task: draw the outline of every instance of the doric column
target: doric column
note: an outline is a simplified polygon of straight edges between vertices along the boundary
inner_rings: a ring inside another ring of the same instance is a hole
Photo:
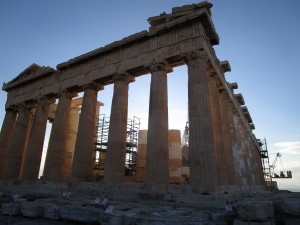
[[[97,97],[97,93],[101,86],[96,83],[92,83],[84,86],[84,92],[83,103],[82,105],[78,128],[78,133],[76,141],[75,149],[72,167],[72,179],[79,181],[91,181],[92,179],[93,155],[94,147],[95,131],[96,127],[95,125],[96,117]]]
[[[126,74],[114,75],[114,90],[112,102],[111,107],[111,111],[109,129],[108,146],[106,154],[104,180],[105,184],[115,184],[123,182],[125,174],[125,160],[126,148],[127,126],[128,104],[128,90],[129,84],[132,80],[131,76]]]
[[[239,138],[241,143],[242,159],[244,163],[243,178],[245,179],[246,183],[246,185],[252,185],[251,172],[251,165],[248,148],[246,136],[243,121],[240,116],[239,114],[238,117],[238,124],[239,130],[238,128],[239,134]]]
[[[255,144],[253,144],[254,146],[257,165],[257,169],[256,173],[257,181],[258,182],[257,185],[265,185],[264,173],[262,165],[261,157],[261,153],[259,148],[258,150]]]
[[[189,142],[190,176],[190,181],[191,185],[200,187],[204,191],[211,192],[217,184],[216,169],[214,147],[213,128],[211,117],[209,95],[206,67],[207,57],[205,51],[200,51],[196,52],[193,52],[185,58],[188,66],[188,95],[189,103],[188,101],[189,115]]]
[[[45,135],[46,130],[49,106],[53,101],[44,97],[37,100],[37,108],[34,119],[28,144],[22,174],[21,176],[22,180],[37,180],[38,178],[41,161],[42,154]]]
[[[62,180],[63,169],[63,157],[65,156],[66,148],[66,143],[68,127],[70,111],[71,101],[74,94],[67,91],[63,91],[60,95],[58,106],[53,124],[49,141],[49,143],[44,170],[43,179],[48,180]]]
[[[20,178],[20,174],[23,154],[28,130],[30,114],[30,109],[24,104],[22,105],[21,105],[19,110],[17,119],[12,136],[11,143],[8,150],[7,155],[5,162],[3,171],[2,178],[6,180],[17,180]]]
[[[227,174],[228,184],[231,185],[235,185],[236,181],[235,176],[236,178],[235,169],[233,155],[232,145],[231,138],[231,131],[230,127],[229,122],[230,119],[228,113],[228,106],[229,102],[228,98],[228,93],[226,93],[225,89],[221,88],[220,91],[220,96],[219,100],[220,104],[221,120],[222,134],[224,142],[224,148],[225,156],[224,158],[226,162],[226,168],[223,169],[226,170]]]
[[[256,184],[255,171],[255,162],[253,149],[251,143],[252,142],[250,134],[244,123],[243,125],[244,138],[245,146],[245,151],[248,162],[248,170],[249,184],[254,185]]]
[[[209,92],[211,108],[211,115],[212,119],[213,131],[215,149],[216,165],[217,177],[217,181],[218,185],[227,185],[228,183],[228,178],[227,169],[228,165],[227,158],[225,154],[225,148],[224,144],[223,137],[224,134],[222,129],[223,125],[221,121],[220,105],[220,101],[219,98],[220,98],[217,85],[217,74],[214,72],[210,72],[208,78],[209,82]]]
[[[243,185],[247,185],[247,179],[246,172],[248,164],[246,160],[245,161],[245,156],[243,147],[242,134],[240,125],[240,121],[238,111],[235,109],[234,108],[233,115],[234,125],[235,129],[236,143],[237,143],[236,147],[236,151],[233,152],[235,153],[234,155],[236,159],[235,164],[237,173],[239,174],[240,178],[240,184]]]
[[[8,108],[7,107],[6,112],[3,122],[0,135],[0,180],[2,175],[2,174],[7,153],[11,140],[15,124],[16,120],[17,112],[13,109]]]
[[[147,144],[146,167],[146,175],[145,180],[146,184],[168,184],[169,180],[169,160],[168,137],[168,106],[167,83],[167,74],[168,70],[167,66],[160,64],[155,64],[150,66],[151,78],[150,97],[149,112],[148,127]]]
[[[242,184],[242,180],[241,161],[240,154],[241,156],[241,150],[237,140],[236,127],[235,129],[234,118],[233,113],[234,107],[232,102],[228,101],[227,108],[227,116],[228,122],[229,136],[232,149],[233,162],[235,177],[235,184],[238,185]]]
[[[70,111],[68,128],[66,144],[66,148],[65,155],[63,159],[63,172],[62,179],[65,180],[69,179],[71,176],[72,167],[73,159],[75,148],[76,141],[78,130],[79,117],[80,111],[80,107],[76,106],[72,107]]]

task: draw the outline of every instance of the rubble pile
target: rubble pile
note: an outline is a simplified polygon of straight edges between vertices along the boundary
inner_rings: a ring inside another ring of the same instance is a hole
[[[300,197],[299,193],[283,192],[274,193],[267,191],[247,193],[215,195],[209,196],[199,194],[190,195],[196,197],[194,202],[189,198],[184,199],[183,194],[166,194],[150,192],[146,195],[144,191],[138,194],[139,199],[126,200],[118,198],[118,195],[114,195],[94,196],[99,193],[92,191],[83,195],[66,190],[57,196],[49,195],[36,196],[32,193],[22,194],[1,193],[0,197],[2,218],[30,218],[33,220],[40,219],[38,224],[42,224],[40,220],[58,222],[70,221],[79,224],[91,224],[132,225],[154,225],[158,224],[171,225],[175,224],[184,225],[280,225],[300,225]],[[35,223],[30,223],[30,225],[35,225]]]

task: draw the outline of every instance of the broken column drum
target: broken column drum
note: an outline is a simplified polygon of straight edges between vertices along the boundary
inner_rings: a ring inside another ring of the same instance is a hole
[[[144,182],[149,185],[168,184],[169,180],[168,133],[168,114],[167,73],[177,66],[187,65],[188,81],[189,141],[189,158],[190,176],[188,182],[196,191],[213,192],[219,186],[233,186],[242,185],[246,187],[263,185],[262,174],[259,164],[259,145],[252,131],[253,127],[252,120],[250,127],[249,114],[245,115],[241,107],[245,104],[239,95],[234,94],[232,87],[226,81],[224,73],[230,71],[229,61],[219,61],[212,46],[219,44],[219,38],[211,18],[211,3],[203,2],[202,3],[173,8],[171,13],[148,18],[149,30],[142,31],[57,65],[55,69],[32,64],[15,78],[2,86],[7,93],[6,114],[2,127],[0,139],[1,143],[0,148],[1,163],[0,170],[2,180],[36,179],[45,129],[47,105],[41,107],[37,100],[50,97],[54,100],[59,98],[58,106],[51,132],[45,165],[43,179],[52,181],[69,179],[69,175],[74,181],[91,181],[92,170],[91,161],[93,153],[92,144],[95,134],[97,94],[98,88],[114,84],[114,91],[111,109],[107,156],[105,166],[104,183],[113,185],[124,182],[125,170],[126,128],[128,109],[128,93],[129,83],[139,76],[151,73],[151,87],[150,94],[146,165]],[[72,152],[66,143],[72,98],[81,92],[85,92],[78,127],[78,135],[74,136],[76,144],[73,161],[71,166],[63,161],[67,152]],[[29,113],[32,108],[37,109],[30,132]],[[214,74],[214,80],[210,82],[208,74]],[[226,163],[222,166],[222,156]],[[34,164],[28,165],[32,159]],[[68,175],[63,172],[69,170]]]

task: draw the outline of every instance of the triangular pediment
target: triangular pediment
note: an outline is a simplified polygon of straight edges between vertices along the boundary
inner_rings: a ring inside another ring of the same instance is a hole
[[[150,33],[152,30],[153,32],[158,31],[164,28],[168,29],[173,26],[177,26],[180,24],[186,23],[195,19],[200,19],[203,25],[211,44],[214,45],[219,44],[219,39],[218,35],[215,30],[215,28],[211,20],[211,13],[210,9],[212,6],[212,4],[206,1],[201,3],[189,5],[185,5],[180,7],[174,7],[169,15],[165,12],[157,16],[152,17],[148,18],[148,22],[151,26],[149,29]]]
[[[43,75],[48,74],[55,71],[54,69],[50,67],[40,66],[34,63],[33,63],[23,71],[17,76],[7,83],[3,85],[3,89],[6,89],[15,86],[33,79],[35,79]]]
[[[207,2],[203,2],[198,4],[187,5],[179,7],[174,7],[171,14],[167,14],[166,12],[163,13],[158,16],[156,16],[148,18],[148,23],[153,27],[157,26],[164,23],[183,17],[189,14],[191,14],[200,10],[203,8],[207,9],[209,12],[210,14],[210,9],[212,6],[212,4]]]

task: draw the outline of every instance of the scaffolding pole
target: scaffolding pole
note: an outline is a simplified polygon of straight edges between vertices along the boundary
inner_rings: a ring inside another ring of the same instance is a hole
[[[264,137],[263,141],[259,140],[261,157],[262,164],[264,177],[265,183],[266,188],[273,190],[277,190],[278,189],[277,184],[277,182],[272,180],[272,175],[270,166],[268,150],[267,145],[266,139]]]
[[[109,132],[109,128],[110,118],[105,116],[105,114],[101,114],[99,119],[97,125],[94,151],[95,149],[94,165],[93,169],[94,175],[95,180],[99,180],[103,178],[105,171],[105,161],[107,149]],[[137,152],[138,132],[140,128],[140,119],[134,116],[132,119],[128,118],[127,121],[127,128],[126,147],[126,151],[124,171],[125,176],[136,176],[136,156]]]

